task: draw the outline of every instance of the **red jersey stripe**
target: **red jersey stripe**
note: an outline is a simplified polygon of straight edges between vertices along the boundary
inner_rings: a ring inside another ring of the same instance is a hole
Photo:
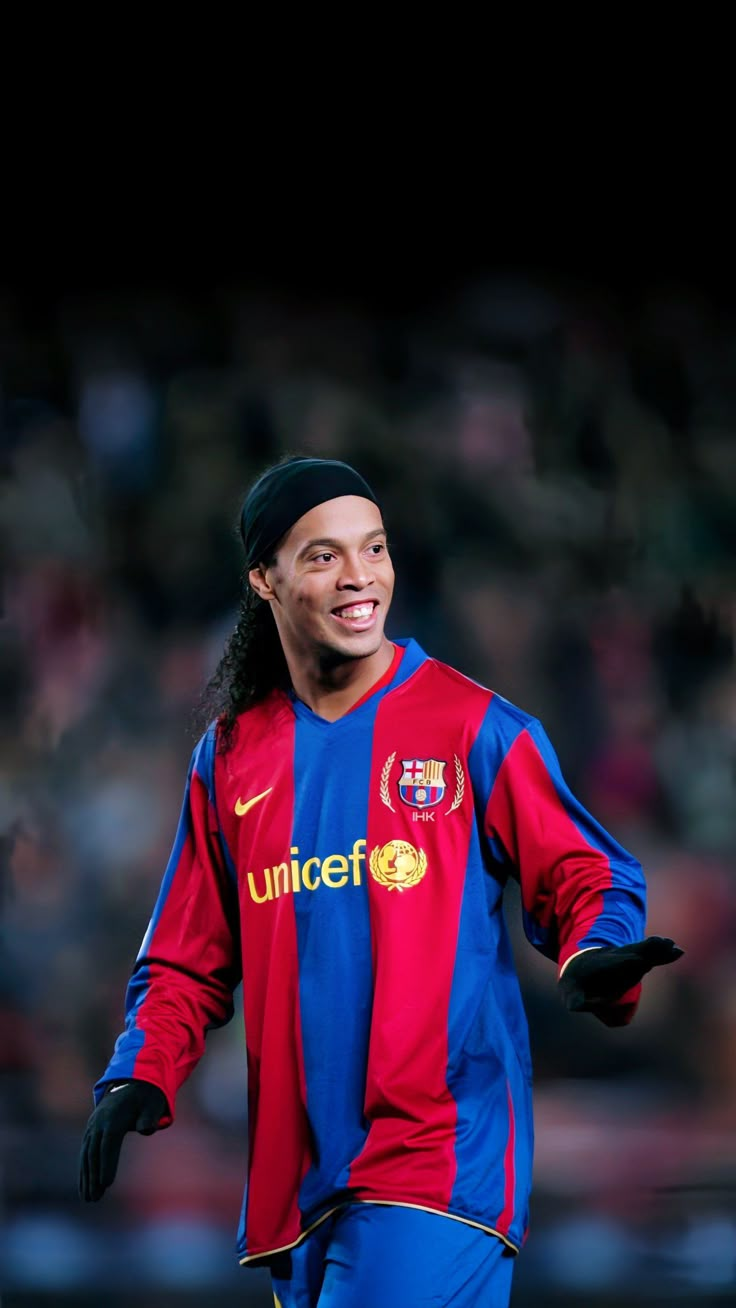
[[[293,750],[295,721],[292,712],[276,711],[270,702],[254,710],[250,718],[253,728],[246,742],[241,742],[217,764],[238,781],[235,789],[221,778],[218,794],[229,796],[226,812],[220,811],[220,821],[230,849],[240,869],[240,907],[244,966],[248,971],[248,983],[244,988],[244,1011],[248,1064],[249,1139],[251,1155],[246,1214],[246,1242],[253,1253],[272,1247],[273,1231],[283,1232],[284,1245],[299,1239],[302,1218],[298,1205],[299,1187],[312,1162],[306,1100],[299,989],[299,969],[293,893],[284,893],[290,862],[290,844],[294,810]],[[263,905],[254,897],[269,894],[276,901],[269,904],[269,930],[263,930]],[[259,1141],[279,1141],[278,1161],[270,1150],[259,1148]],[[248,800],[261,794],[270,782],[268,793],[251,807]]]
[[[371,1124],[366,1145],[351,1167],[349,1185],[359,1198],[414,1202],[448,1209],[457,1171],[455,1148],[457,1105],[447,1083],[449,1037],[448,1020],[472,819],[472,796],[468,785],[455,811],[447,815],[458,792],[455,753],[459,745],[457,722],[467,721],[468,744],[472,741],[485,707],[474,686],[468,688],[465,719],[462,702],[454,701],[450,713],[437,700],[437,680],[429,663],[406,684],[381,702],[375,721],[366,854],[374,975],[374,995],[364,1113]],[[436,759],[444,764],[445,796],[432,818],[400,797],[398,782],[406,759]],[[389,883],[392,860],[401,859],[421,877],[403,890]]]
[[[612,872],[609,857],[586,839],[563,805],[537,746],[527,730],[519,732],[502,762],[486,809],[486,831],[497,834],[521,874],[521,889],[524,908],[544,928],[555,925],[558,933],[560,966],[577,949],[603,910],[603,892],[612,886]]]

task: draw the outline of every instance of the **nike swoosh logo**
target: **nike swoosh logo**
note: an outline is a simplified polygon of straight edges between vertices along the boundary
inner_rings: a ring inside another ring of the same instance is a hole
[[[243,816],[255,805],[265,798],[273,790],[272,786],[260,794],[242,803],[239,797],[235,804],[235,812],[237,816]]]
[[[111,1094],[128,1087],[127,1084],[120,1084],[112,1087],[109,1092]]]

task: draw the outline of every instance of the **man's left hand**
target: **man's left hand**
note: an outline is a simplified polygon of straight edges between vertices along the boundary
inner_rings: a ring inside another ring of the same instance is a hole
[[[592,1012],[606,1021],[608,1008],[640,982],[643,976],[654,967],[672,963],[685,953],[672,939],[652,936],[643,940],[622,946],[610,946],[585,950],[569,961],[558,983],[566,1008],[572,1012]]]

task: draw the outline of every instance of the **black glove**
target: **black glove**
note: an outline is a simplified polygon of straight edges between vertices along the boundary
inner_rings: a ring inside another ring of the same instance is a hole
[[[134,1130],[144,1135],[152,1135],[157,1129],[161,1118],[168,1113],[167,1099],[158,1087],[141,1080],[131,1080],[125,1083],[111,1084],[89,1118],[83,1139],[80,1157],[79,1188],[80,1197],[87,1201],[99,1199],[115,1179],[123,1137],[128,1132]]]
[[[610,1007],[640,981],[653,967],[671,963],[683,955],[684,951],[668,938],[653,936],[638,942],[621,946],[611,946],[587,950],[571,959],[558,983],[566,1008],[573,1012],[592,1012],[610,1025]]]

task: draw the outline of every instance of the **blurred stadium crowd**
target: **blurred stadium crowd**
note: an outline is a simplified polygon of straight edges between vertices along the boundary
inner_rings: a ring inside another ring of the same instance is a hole
[[[389,635],[414,635],[423,646],[542,719],[570,784],[600,821],[643,861],[650,888],[649,932],[673,936],[687,954],[649,980],[635,1025],[615,1032],[562,1010],[552,967],[524,942],[513,892],[507,908],[530,1021],[536,1076],[537,1150],[531,1236],[519,1263],[514,1304],[537,1302],[540,1284],[569,1303],[602,1303],[604,1294],[693,1296],[693,1304],[732,1294],[736,1276],[736,680],[736,318],[695,291],[664,289],[626,307],[610,292],[481,277],[419,314],[368,312],[354,306],[244,290],[193,296],[153,290],[61,299],[52,305],[0,297],[0,548],[2,552],[0,815],[2,934],[0,1012],[2,1264],[5,1287],[66,1294],[103,1284],[152,1294],[158,1286],[218,1287],[219,1302],[269,1302],[264,1281],[235,1267],[234,1242],[244,1174],[245,1075],[240,1018],[210,1037],[209,1052],[181,1095],[176,1126],[151,1140],[126,1141],[118,1183],[98,1207],[84,1209],[76,1196],[76,1156],[92,1093],[121,1025],[124,989],[170,850],[196,725],[196,702],[234,623],[242,571],[236,525],[243,490],[262,468],[288,451],[348,458],[375,485],[384,506],[398,578]]]

